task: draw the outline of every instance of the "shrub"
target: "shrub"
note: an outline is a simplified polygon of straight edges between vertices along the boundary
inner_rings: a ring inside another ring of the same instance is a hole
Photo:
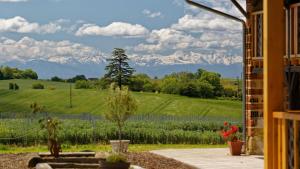
[[[180,95],[192,97],[196,97],[200,96],[200,94],[198,90],[197,85],[196,83],[190,82],[191,83],[187,83],[183,85],[184,86],[180,88]]]
[[[14,83],[9,83],[9,90],[14,90]]]
[[[19,87],[15,82],[14,86],[14,90],[19,90]]]
[[[197,91],[199,92],[199,96],[203,98],[213,98],[215,96],[214,93],[214,88],[211,84],[204,80],[198,80],[197,83]]]
[[[110,121],[114,123],[115,123],[118,128],[118,137],[120,141],[123,133],[123,128],[125,125],[126,120],[128,120],[130,116],[134,114],[137,109],[137,105],[136,101],[131,95],[127,87],[122,88],[116,87],[112,84],[110,89],[110,93],[108,99],[107,98],[108,102],[109,111],[105,113],[105,118]]]
[[[75,87],[77,89],[88,89],[92,88],[92,86],[90,82],[85,80],[78,80],[77,82],[76,80]]]
[[[1,144],[0,145],[0,150],[2,151],[9,150],[9,146],[8,146]]]
[[[37,73],[30,69],[22,70],[17,69],[19,68],[14,68],[6,66],[4,67],[0,67],[0,80],[15,79],[38,79],[38,77]]]
[[[56,76],[55,76],[51,78],[51,81],[59,82],[63,82],[64,80]]]
[[[99,88],[101,89],[105,89],[109,88],[109,86],[111,82],[108,78],[103,77],[103,78],[100,79],[98,83]]]
[[[15,83],[9,83],[9,90],[19,90],[19,86]]]
[[[32,79],[37,80],[38,78],[38,77],[37,73],[30,69],[26,69],[26,70],[20,72],[22,73],[20,73],[22,78],[25,79]]]
[[[80,80],[86,80],[88,79],[84,76],[86,75],[76,75],[76,76],[72,78],[67,80],[68,81],[66,82],[73,83]]]
[[[52,86],[48,88],[50,89],[48,90],[55,90],[56,88]]]
[[[180,94],[180,87],[181,83],[176,78],[172,77],[166,77],[168,78],[164,78],[161,83],[161,90],[163,93],[172,94]]]
[[[37,83],[32,85],[32,89],[44,89],[44,85],[40,83]]]
[[[106,161],[109,163],[116,163],[123,162],[127,162],[126,156],[125,156],[121,154],[117,154],[116,153],[109,155],[106,159]]]

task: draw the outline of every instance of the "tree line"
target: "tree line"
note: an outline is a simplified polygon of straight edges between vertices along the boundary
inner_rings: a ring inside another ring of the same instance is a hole
[[[110,84],[114,83],[120,87],[124,86],[128,86],[129,89],[133,91],[144,92],[151,92],[171,94],[175,94],[192,97],[207,98],[224,97],[228,97],[237,99],[241,99],[242,94],[240,89],[239,79],[236,83],[238,89],[237,90],[231,87],[224,87],[221,83],[221,75],[215,72],[211,72],[203,69],[199,69],[195,72],[179,72],[170,74],[160,78],[156,77],[152,78],[146,74],[136,73],[134,69],[129,64],[129,59],[125,52],[125,50],[120,48],[115,48],[112,53],[112,57],[107,60],[108,64],[105,69],[107,74],[100,78],[88,78],[84,75],[77,75],[73,78],[65,79],[55,76],[50,79],[51,81],[75,83],[75,88],[80,89],[89,89],[94,88],[101,89],[105,89],[109,88]],[[6,67],[0,66],[0,80],[13,79],[38,79],[37,73],[30,69],[22,70],[5,66]]]
[[[107,60],[108,64],[105,69],[107,73],[99,79],[88,79],[83,75],[78,75],[66,81],[75,82],[75,88],[80,89],[89,89],[94,88],[101,89],[105,89],[109,88],[110,84],[113,83],[117,84],[121,89],[124,85],[129,87],[129,89],[133,91],[144,92],[153,92],[171,94],[175,94],[192,97],[208,98],[223,97],[229,97],[239,99],[241,98],[241,90],[236,90],[232,88],[225,88],[221,83],[221,75],[215,72],[211,72],[203,69],[199,69],[195,72],[180,72],[174,73],[167,75],[160,79],[156,77],[152,78],[146,74],[141,74],[135,73],[135,71],[129,64],[129,59],[124,50],[117,47],[112,53],[112,57]],[[54,77],[50,79],[53,81],[65,81],[58,77]],[[236,85],[239,86],[239,81],[237,81]]]
[[[30,69],[23,70],[17,69],[19,68],[14,68],[6,66],[1,66],[0,69],[0,80],[17,79],[34,79],[34,80],[38,79],[38,76],[36,72]]]

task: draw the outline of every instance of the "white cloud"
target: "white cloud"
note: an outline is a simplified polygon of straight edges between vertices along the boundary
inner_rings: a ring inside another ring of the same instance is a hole
[[[239,23],[194,7],[182,2],[183,1],[174,0],[173,3],[179,6],[184,6],[186,14],[177,20],[179,21],[173,24],[169,27],[151,31],[151,33],[146,38],[144,43],[141,43],[133,47],[128,47],[129,51],[135,52],[142,56],[140,59],[144,64],[147,60],[160,63],[191,63],[206,63],[211,64],[215,63],[224,64],[241,63],[242,47],[242,25]],[[241,16],[240,12],[229,2],[227,0],[213,1],[202,0],[201,3],[219,10],[224,11],[239,17]],[[166,55],[166,53],[173,53],[170,55]]]
[[[137,24],[133,24],[122,22],[114,22],[106,26],[102,27],[99,26],[94,24],[85,24],[81,27],[80,27],[76,33],[77,36],[91,35],[106,36],[112,36],[131,37],[142,37],[148,34],[148,30],[144,27],[141,25]]]
[[[157,30],[153,30],[150,34],[146,40],[149,43],[145,44],[140,44],[135,47],[134,48],[135,51],[146,51],[150,53],[151,53],[166,49],[182,49],[186,48],[193,42],[194,38],[190,35],[188,35],[180,31],[174,30],[176,29],[166,28],[162,28],[164,29]]]
[[[148,17],[151,18],[162,17],[162,13],[160,12],[151,12],[150,10],[146,9],[144,9],[142,13]]]
[[[8,32],[27,33],[31,33],[48,34],[57,32],[61,30],[62,28],[61,26],[54,22],[50,22],[50,23],[43,25],[38,24],[40,23],[32,22],[28,22],[25,18],[18,16],[15,17],[7,19],[0,19],[0,32]]]
[[[199,31],[207,30],[226,31],[239,31],[242,29],[242,25],[239,23],[231,21],[230,20],[219,17],[212,17],[209,15],[201,15],[195,16],[187,14],[188,15],[182,16],[184,17],[179,18],[178,23],[172,25],[172,28],[180,30]]]
[[[3,37],[0,40],[0,58],[1,62],[4,62],[14,60],[22,61],[35,60],[43,60],[60,63],[66,63],[74,61],[84,63],[90,62],[97,63],[102,63],[105,59],[104,54],[100,51],[92,47],[86,46],[82,44],[77,43],[73,43],[69,41],[50,41],[46,40],[40,41],[27,37],[25,37],[17,41]]]
[[[173,0],[172,3],[173,4],[177,6],[182,6],[184,2],[180,0]]]
[[[77,43],[73,43],[69,41],[50,41],[46,40],[40,41],[27,37],[25,37],[19,40],[15,40],[3,37],[0,40],[0,58],[1,62],[14,61],[20,61],[24,62],[32,60],[43,60],[58,63],[64,64],[69,63],[104,63],[108,55],[95,48],[81,44]],[[168,55],[164,54],[152,53],[147,54],[133,53],[129,53],[130,58],[137,64],[142,65],[163,65],[186,64],[221,64],[228,65],[242,62],[242,57],[238,55],[232,55],[228,56],[227,50],[222,51],[218,51],[212,54],[211,51],[207,53],[201,51],[183,50],[179,49]]]

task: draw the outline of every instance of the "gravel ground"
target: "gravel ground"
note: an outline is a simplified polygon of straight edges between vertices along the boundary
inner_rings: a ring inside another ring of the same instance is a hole
[[[142,152],[140,153],[129,153],[128,156],[128,160],[134,165],[140,166],[146,169],[194,169],[194,168],[177,161],[173,159],[167,158],[147,152]],[[0,169],[28,169],[27,164],[28,160],[37,155],[36,153],[23,153],[19,154],[0,154]]]
[[[20,154],[0,154],[0,169],[27,169],[27,163],[33,156],[37,156],[37,154],[35,153],[22,153]]]

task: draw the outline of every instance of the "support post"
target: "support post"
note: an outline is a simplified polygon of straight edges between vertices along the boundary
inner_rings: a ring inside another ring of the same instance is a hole
[[[285,31],[284,29],[285,25],[285,21],[284,0],[264,0],[263,3],[263,14],[264,12],[263,21],[264,28],[263,33],[264,71],[264,142],[265,164],[265,169],[274,169],[281,168],[281,166],[278,166],[278,153],[281,153],[279,149],[281,145],[278,148],[278,136],[279,132],[276,125],[273,115],[273,111],[283,111],[284,103],[284,59],[283,59],[285,48]]]

